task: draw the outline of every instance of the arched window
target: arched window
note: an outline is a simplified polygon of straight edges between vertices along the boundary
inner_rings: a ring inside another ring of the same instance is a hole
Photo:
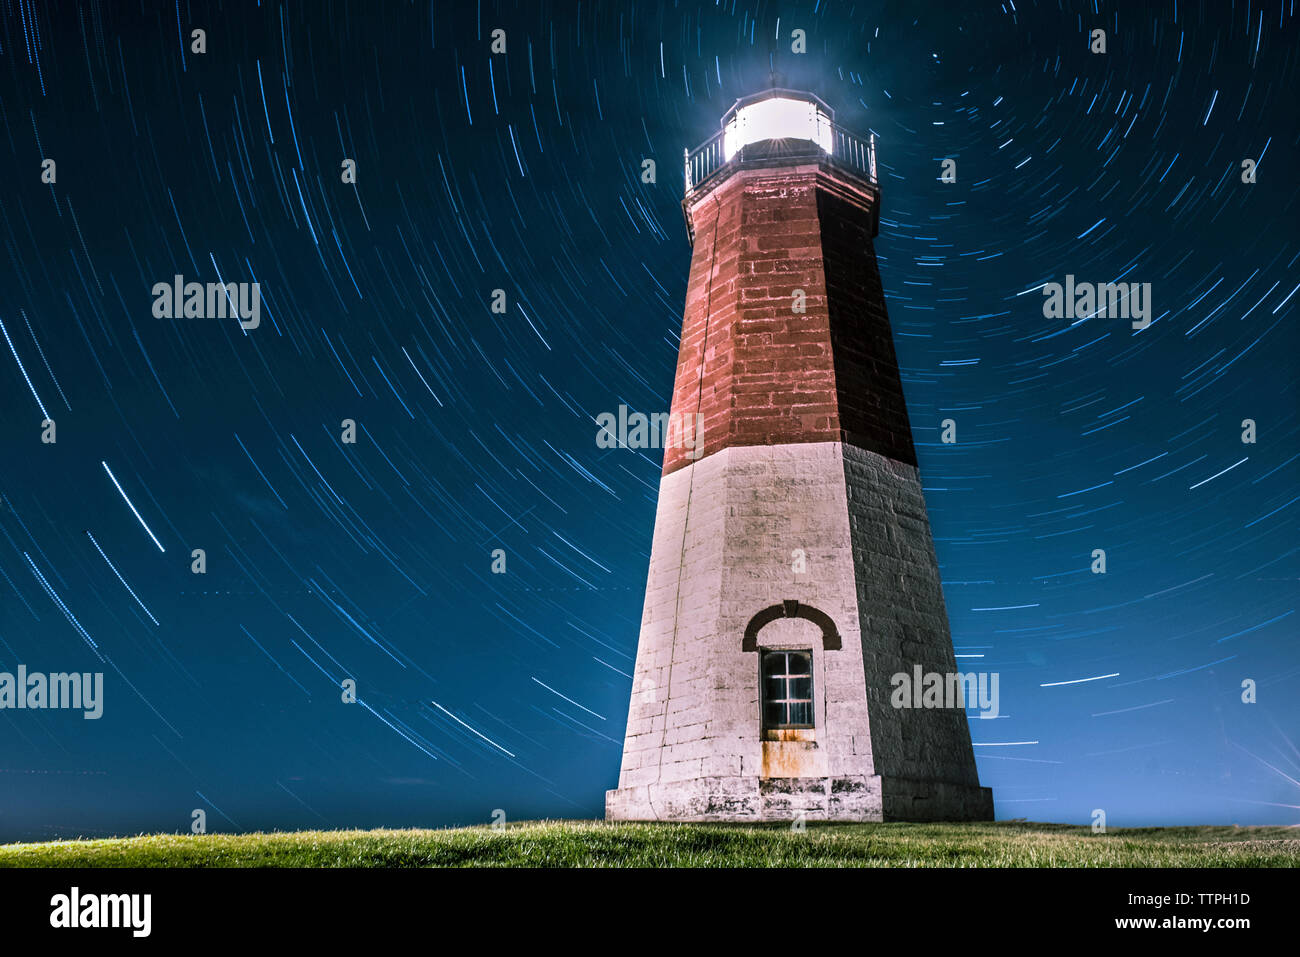
[[[762,650],[761,655],[761,685],[763,730],[768,731],[794,729],[810,729],[814,727],[812,656],[811,651],[792,651]]]
[[[779,619],[801,618],[820,628],[823,651],[839,651],[842,645],[841,638],[831,618],[823,611],[795,600],[784,600],[758,612],[748,622],[742,640],[742,652],[759,652],[760,664],[760,708],[763,731],[812,730],[815,726],[815,715],[813,685],[813,653],[812,649],[784,650],[758,648],[758,634],[765,626]]]
[[[825,612],[794,600],[785,600],[778,604],[770,606],[757,613],[747,624],[742,641],[742,651],[749,652],[757,651],[757,637],[760,630],[772,621],[783,618],[801,618],[812,622],[822,630],[823,648],[828,651],[841,649],[841,638],[832,620]]]

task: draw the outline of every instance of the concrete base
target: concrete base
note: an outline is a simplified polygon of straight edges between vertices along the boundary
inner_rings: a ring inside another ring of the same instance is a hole
[[[788,821],[803,813],[807,820],[992,820],[991,792],[979,786],[965,709],[894,708],[891,676],[921,670],[946,674],[957,671],[920,482],[915,468],[839,442],[727,448],[662,478],[619,785],[606,799],[609,820]],[[768,740],[761,727],[759,648],[810,652],[814,695],[814,725],[791,740]],[[760,611],[785,608],[785,602],[815,609],[834,624],[834,641],[809,618],[777,617],[749,632]]]
[[[606,821],[756,822],[791,822],[795,820],[832,822],[933,821],[992,821],[994,816],[991,788],[945,782],[859,776],[830,778],[709,777],[606,791]]]
[[[994,806],[991,788],[934,780],[914,780],[886,777],[884,781],[883,807],[885,821],[937,822],[994,821]]]

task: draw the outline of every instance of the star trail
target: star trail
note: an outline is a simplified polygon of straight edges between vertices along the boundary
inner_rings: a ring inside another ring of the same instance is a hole
[[[0,334],[0,671],[103,673],[102,713],[0,708],[0,842],[188,829],[197,808],[213,829],[412,826],[600,815],[619,769],[663,451],[602,445],[598,416],[668,411],[691,251],[682,215],[683,153],[710,138],[733,101],[779,82],[821,96],[844,127],[876,136],[883,204],[876,245],[957,655],[1001,676],[998,720],[969,716],[981,783],[993,789],[998,817],[1086,823],[1096,807],[1115,825],[1300,822],[1300,589],[1297,334],[1300,33],[1294,0],[925,4],[718,2],[41,3],[7,0],[0,18]]]

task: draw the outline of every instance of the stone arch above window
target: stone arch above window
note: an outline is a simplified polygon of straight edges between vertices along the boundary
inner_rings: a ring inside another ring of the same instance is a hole
[[[749,622],[745,629],[742,647],[742,652],[757,652],[757,633],[770,622],[783,618],[800,618],[810,621],[821,629],[824,650],[840,650],[842,645],[840,636],[831,617],[817,608],[792,600],[784,600],[780,603],[770,606],[757,613]]]

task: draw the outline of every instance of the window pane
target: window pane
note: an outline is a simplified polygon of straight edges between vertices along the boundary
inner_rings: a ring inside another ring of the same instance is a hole
[[[790,699],[807,701],[812,699],[812,679],[810,675],[805,677],[796,677],[788,679],[788,696]]]
[[[762,670],[765,677],[785,674],[785,657],[783,653],[777,652],[765,652],[763,655]]]
[[[783,717],[783,705],[769,701],[764,703],[763,714],[764,726],[768,728],[777,728],[784,724]]]
[[[777,729],[793,727],[812,727],[814,723],[812,676],[812,656],[809,652],[765,651],[761,657],[761,676],[760,689],[762,697],[761,709],[763,726],[767,729]]]
[[[811,656],[803,653],[788,653],[788,673],[792,675],[811,676]]]

